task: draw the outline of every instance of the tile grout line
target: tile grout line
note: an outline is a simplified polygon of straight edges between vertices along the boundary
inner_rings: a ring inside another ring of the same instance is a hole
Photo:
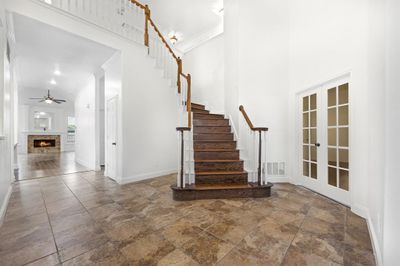
[[[76,195],[71,189],[65,182],[63,177],[67,175],[63,175],[62,177],[61,175],[61,179],[63,183],[73,195],[78,201],[83,208],[90,216],[93,220],[93,218],[88,210],[82,203]],[[77,255],[70,258],[69,259],[62,262],[61,262],[61,258],[59,258],[60,263],[66,263],[64,262],[69,261],[78,257],[91,251],[108,243],[108,242],[98,246],[96,246],[82,253],[78,254]],[[87,181],[85,178],[81,177],[79,178],[82,178]],[[73,173],[71,174],[75,174],[77,173]],[[90,184],[93,186],[95,185]],[[89,172],[91,171],[86,171]],[[94,222],[96,222],[95,220]]]
[[[48,221],[52,235],[55,247],[56,247],[57,258],[59,263],[61,264],[61,260],[59,252],[59,250],[55,237],[54,232],[50,219],[49,215],[45,198],[43,192],[42,188],[42,184],[39,182],[40,189],[42,197],[44,204],[45,210],[46,208],[46,213]]]
[[[296,237],[299,233],[306,218],[308,217],[310,209],[309,209],[303,219],[300,225],[298,231],[297,229],[296,235],[295,233],[287,248],[285,252],[283,258],[282,256],[282,260],[279,265],[282,266],[283,263],[285,258],[286,258],[287,254],[287,253],[292,245],[293,242]]]
[[[57,254],[57,258],[59,263],[61,263],[58,257],[58,253],[57,251],[48,255],[46,255],[42,257],[36,259],[32,261],[26,262],[28,263],[23,264],[23,266],[29,265],[29,264],[37,262],[42,259],[52,255],[55,254]]]

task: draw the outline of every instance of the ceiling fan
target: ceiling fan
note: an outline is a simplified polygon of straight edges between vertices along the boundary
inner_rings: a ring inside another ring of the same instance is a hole
[[[58,104],[65,103],[66,101],[67,100],[57,99],[56,99],[50,95],[50,90],[48,90],[48,92],[47,96],[44,96],[40,98],[29,98],[32,100],[41,100],[38,102],[44,102],[48,104],[50,104],[54,102]]]

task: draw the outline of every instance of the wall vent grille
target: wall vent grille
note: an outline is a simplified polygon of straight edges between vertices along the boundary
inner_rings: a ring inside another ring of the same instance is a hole
[[[270,176],[285,176],[286,172],[286,167],[285,162],[267,162],[267,175]]]

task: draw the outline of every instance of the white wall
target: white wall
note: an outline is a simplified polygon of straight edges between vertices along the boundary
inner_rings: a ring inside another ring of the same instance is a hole
[[[190,73],[192,76],[192,100],[194,103],[205,104],[214,113],[224,113],[224,38],[222,34],[197,47],[184,55],[183,60],[183,69],[185,73]]]
[[[290,116],[291,130],[290,147],[296,147],[295,106],[297,92],[344,73],[350,73],[350,174],[351,206],[353,211],[368,219],[377,254],[379,260],[382,235],[383,196],[384,142],[383,132],[384,124],[384,79],[383,6],[382,1],[366,1],[362,3],[356,0],[324,1],[310,0],[304,1],[292,0],[290,7],[291,32],[290,39]],[[301,151],[295,148],[292,159],[292,176],[299,179],[299,174],[293,169],[299,169],[295,163]]]
[[[287,144],[288,132],[288,70],[289,32],[288,1],[275,1],[271,0],[265,1],[253,1],[251,5],[243,1],[229,0],[224,2],[225,6],[225,100],[225,109],[227,114],[231,116],[241,138],[247,132],[248,127],[238,109],[239,105],[243,105],[250,118],[255,126],[271,128],[268,134],[268,161],[275,162],[288,162],[288,148]],[[240,142],[241,147],[246,148],[246,143]]]
[[[400,98],[400,92],[399,88],[400,80],[399,72],[400,66],[400,19],[399,15],[400,11],[400,2],[396,0],[387,0],[386,17],[387,28],[386,33],[386,131],[385,139],[386,141],[386,173],[384,195],[385,199],[384,218],[383,245],[383,261],[385,266],[394,266],[399,264],[400,257],[398,241],[400,238],[400,232],[399,228],[400,220],[400,194],[398,189],[400,186],[400,180],[399,176],[400,170],[399,158],[400,144],[400,105],[398,101]]]
[[[233,116],[235,125],[240,125],[239,135],[243,136],[246,126],[237,115],[237,106],[242,103],[256,126],[266,126],[270,128],[267,153],[268,161],[286,161],[288,166],[288,175],[296,184],[299,177],[297,161],[300,151],[297,147],[296,109],[297,93],[346,73],[350,73],[350,137],[351,207],[354,212],[368,218],[376,251],[380,253],[382,242],[384,163],[384,105],[384,47],[383,0],[362,1],[354,0],[322,1],[321,0],[253,1],[251,5],[243,1],[233,0],[225,0],[225,111]]]
[[[1,224],[5,213],[11,191],[11,184],[13,177],[12,172],[13,168],[12,165],[14,136],[13,131],[14,128],[11,109],[13,111],[13,90],[12,86],[13,82],[12,77],[12,67],[8,61],[6,55],[6,47],[7,35],[5,15],[3,2],[0,2],[0,18],[1,22],[0,31],[0,224]]]
[[[239,66],[239,56],[238,56],[240,44],[240,40],[239,31],[242,30],[242,24],[237,21],[237,19],[241,19],[239,12],[239,0],[225,0],[224,3],[224,75],[224,97],[225,113],[232,118],[233,126],[238,127],[238,116],[239,96],[238,92],[239,86],[238,82]]]
[[[75,99],[75,119],[76,123],[75,146],[75,160],[80,164],[90,169],[95,170],[99,169],[96,163],[96,116],[95,107],[96,109],[95,100],[95,80],[93,76],[88,82],[86,86],[80,89]]]
[[[95,102],[96,130],[96,165],[99,167],[105,164],[105,76],[104,71],[102,68],[94,73],[95,81]]]
[[[161,78],[162,74],[161,71],[154,68],[155,62],[143,56],[144,50],[140,49],[130,49],[122,52],[122,69],[129,69],[128,73],[122,75],[122,120],[124,125],[123,132],[123,169],[122,182],[137,180],[176,172],[177,168],[178,151],[178,141],[176,129],[178,125],[177,115],[178,111],[177,106],[177,102],[176,87],[167,86],[167,81]]]

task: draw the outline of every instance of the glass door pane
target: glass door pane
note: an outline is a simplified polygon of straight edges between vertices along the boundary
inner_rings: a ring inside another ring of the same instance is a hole
[[[328,137],[327,162],[328,185],[336,187],[348,191],[349,189],[349,101],[348,97],[349,89],[348,83],[346,83],[328,90],[327,97],[328,106],[327,107],[327,118],[328,123],[327,135]]]
[[[313,94],[303,97],[302,105],[302,115],[303,119],[302,123],[303,141],[303,175],[314,179],[318,179],[317,166],[318,161],[317,156],[317,148],[315,145],[317,142],[317,110],[318,106],[317,99],[317,94]]]

